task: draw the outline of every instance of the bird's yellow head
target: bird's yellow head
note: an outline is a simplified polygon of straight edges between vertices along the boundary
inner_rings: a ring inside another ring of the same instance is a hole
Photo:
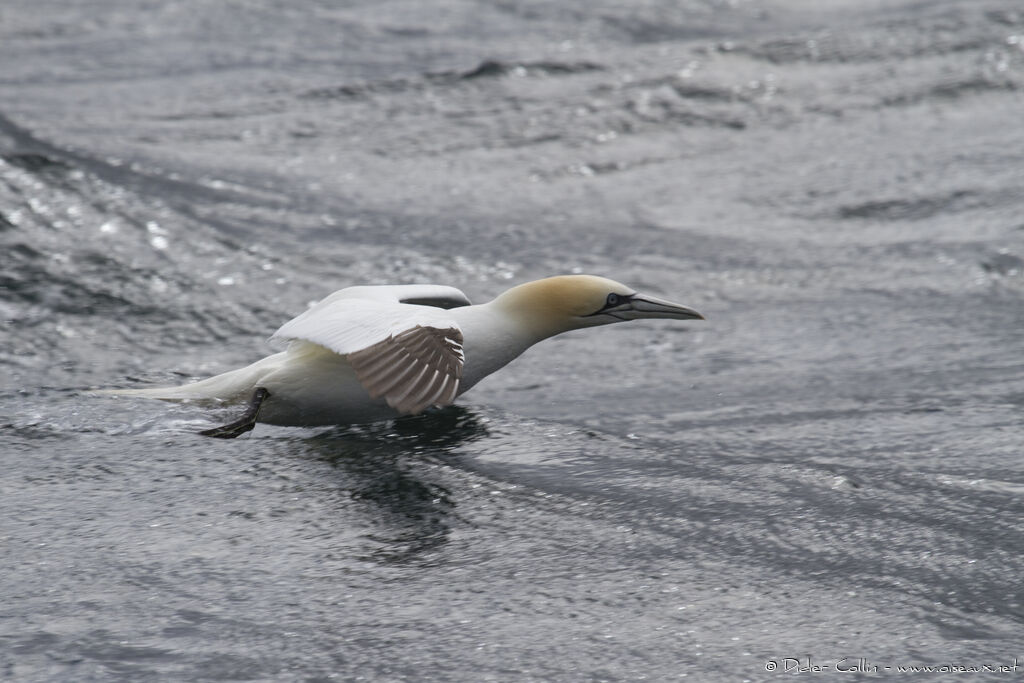
[[[495,305],[529,325],[541,338],[569,330],[643,318],[704,319],[702,315],[691,308],[639,293],[627,286],[606,278],[589,275],[563,275],[524,283],[505,292],[494,301]]]

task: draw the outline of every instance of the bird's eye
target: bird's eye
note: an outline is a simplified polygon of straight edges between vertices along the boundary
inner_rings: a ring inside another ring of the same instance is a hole
[[[619,295],[614,293],[610,293],[606,300],[606,307],[614,307],[619,305],[620,299]]]

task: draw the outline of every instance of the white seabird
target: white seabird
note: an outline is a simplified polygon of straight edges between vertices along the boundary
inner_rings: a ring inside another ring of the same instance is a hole
[[[290,426],[310,426],[360,423],[417,414],[431,407],[442,407],[543,339],[571,330],[643,318],[705,319],[692,308],[640,293],[618,282],[590,275],[565,275],[529,282],[513,287],[488,303],[475,305],[457,288],[435,285],[357,286],[338,290],[282,326],[270,339],[288,341],[287,349],[243,368],[179,387],[109,391],[167,400],[249,401],[249,408],[239,420],[200,434],[230,439],[252,429],[256,422]]]

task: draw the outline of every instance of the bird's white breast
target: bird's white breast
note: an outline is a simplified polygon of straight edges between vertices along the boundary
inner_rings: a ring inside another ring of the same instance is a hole
[[[465,361],[459,394],[464,393],[485,377],[511,362],[536,341],[524,330],[506,315],[488,304],[483,304],[454,309],[448,312],[462,330]]]

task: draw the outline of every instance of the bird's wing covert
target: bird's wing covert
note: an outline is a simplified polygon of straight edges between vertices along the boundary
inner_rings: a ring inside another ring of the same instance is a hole
[[[346,357],[360,382],[373,398],[382,398],[400,414],[416,414],[433,405],[444,406],[452,403],[458,391],[464,361],[462,331],[443,309],[404,304],[396,302],[343,297],[329,298],[287,323],[274,334],[273,339],[299,339],[317,344]]]

